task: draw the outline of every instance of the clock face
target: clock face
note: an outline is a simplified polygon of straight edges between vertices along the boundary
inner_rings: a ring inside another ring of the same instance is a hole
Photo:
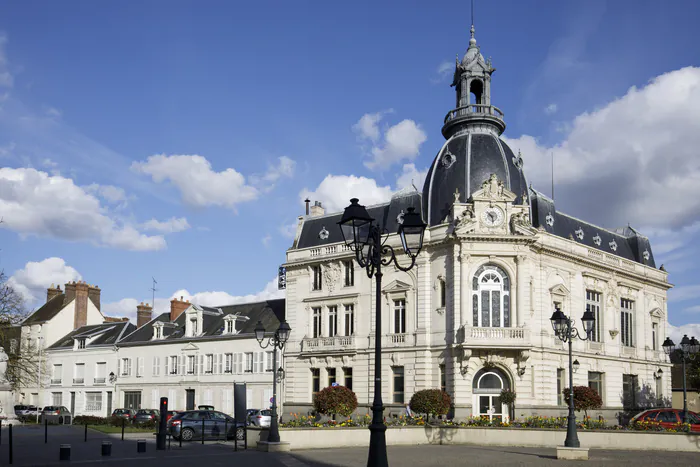
[[[482,220],[487,226],[494,227],[500,225],[504,219],[504,215],[502,210],[496,207],[489,207],[484,210],[482,214]]]

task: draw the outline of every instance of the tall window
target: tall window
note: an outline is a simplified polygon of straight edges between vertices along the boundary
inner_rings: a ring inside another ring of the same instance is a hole
[[[563,391],[566,386],[565,377],[565,370],[560,367],[557,371],[557,405],[564,405],[564,398]]]
[[[198,322],[196,318],[192,319],[190,321],[191,336],[197,336],[198,334]]]
[[[253,355],[255,355],[251,352],[247,353],[245,353],[245,372],[249,372],[252,373],[253,371]]]
[[[663,377],[659,375],[658,374],[655,378],[656,388],[656,397],[659,406],[662,406],[663,402],[662,403],[663,393]]]
[[[354,304],[345,304],[344,307],[344,312],[345,336],[350,336],[354,335]]]
[[[352,260],[343,262],[344,268],[344,279],[345,277],[344,284],[346,286],[354,286],[354,264]]]
[[[73,383],[76,384],[84,384],[85,370],[85,364],[83,363],[76,363],[75,365],[74,378]]]
[[[343,367],[344,379],[344,384],[348,389],[352,390],[353,369],[349,367],[345,367],[344,369]]]
[[[54,364],[53,367],[53,371],[51,380],[51,384],[61,384],[62,382],[62,365],[60,364]]]
[[[57,406],[62,406],[63,399],[62,398],[62,393],[60,392],[55,392],[53,393],[52,394],[52,405]]]
[[[79,339],[78,340],[78,349],[85,349],[86,347],[86,340],[85,338],[81,338]]]
[[[652,324],[652,350],[658,350],[657,335],[658,337],[658,323],[654,322]]]
[[[170,374],[177,374],[177,369],[178,361],[177,356],[171,356],[169,357],[170,363]]]
[[[590,336],[591,341],[598,342],[602,342],[602,326],[600,309],[601,299],[601,293],[589,290],[586,290],[586,307],[593,313],[595,320],[593,329]]]
[[[195,372],[195,358],[197,358],[193,355],[188,355],[187,358],[187,374],[194,374]]]
[[[393,333],[398,334],[404,334],[406,331],[406,320],[405,299],[394,300],[394,326]]]
[[[273,363],[274,355],[273,351],[269,351],[267,352],[266,353],[266,371],[271,372],[273,371],[274,367]]]
[[[638,379],[637,375],[623,374],[623,408],[636,408],[636,398]]]
[[[441,364],[440,363],[439,368],[440,388],[441,390],[446,392],[446,371],[445,364]]]
[[[235,328],[234,327],[234,321],[235,320],[231,319],[226,322],[226,331],[229,335],[230,334],[234,333]]]
[[[394,403],[404,403],[404,367],[400,366],[395,366],[397,367],[392,367],[393,382],[392,387],[393,390],[392,395],[392,399]]]
[[[633,347],[635,343],[634,340],[634,321],[633,317],[634,305],[634,301],[622,298],[621,301],[621,339],[622,345],[629,347]]]
[[[225,373],[232,373],[233,371],[233,354],[231,353],[226,353],[225,356]]]
[[[122,358],[121,361],[121,375],[124,376],[130,376],[131,374],[131,359],[129,358]]]
[[[440,279],[442,280],[439,280],[440,300],[440,307],[442,308],[446,307],[446,284],[445,280]]]
[[[321,266],[319,265],[315,265],[317,266],[312,266],[313,280],[313,290],[321,290],[322,288],[322,277]]]
[[[334,305],[328,307],[328,337],[335,337],[337,334],[337,325],[338,321],[337,317],[338,313],[338,307]]]
[[[312,386],[312,394],[315,394],[320,391],[320,370],[317,368],[311,368]]]
[[[320,337],[322,334],[322,315],[320,306],[312,308],[313,320],[313,337],[316,338]]]
[[[334,382],[335,384],[336,382],[336,369],[334,368],[327,368],[328,382],[328,386],[332,386]]]
[[[588,384],[589,388],[594,389],[602,399],[603,397],[603,373],[599,372],[588,372]]]
[[[480,327],[511,327],[510,310],[510,281],[508,275],[500,268],[494,265],[487,264],[480,267],[474,276],[472,282],[473,325]]]
[[[207,354],[205,357],[205,373],[212,374],[214,369],[214,355],[212,354]]]
[[[107,366],[106,362],[97,362],[95,368],[94,384],[103,384],[106,382]]]
[[[97,412],[102,410],[102,392],[86,392],[85,405],[85,411]]]

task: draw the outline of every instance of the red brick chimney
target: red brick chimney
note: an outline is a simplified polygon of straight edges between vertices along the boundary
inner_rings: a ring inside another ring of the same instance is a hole
[[[151,321],[152,317],[152,307],[148,303],[144,304],[142,301],[137,307],[137,328],[139,328]]]
[[[82,280],[73,284],[75,292],[75,302],[74,329],[77,329],[83,326],[87,325],[87,312],[89,292],[90,286]]]
[[[171,300],[171,304],[170,319],[171,322],[176,320],[187,308],[189,308],[190,304],[189,300],[185,301],[181,295],[180,300],[176,299]]]
[[[53,298],[61,294],[62,292],[60,288],[60,284],[59,286],[54,286],[53,282],[50,287],[47,290],[47,299],[46,301],[48,302]]]
[[[88,297],[92,302],[98,310],[101,310],[100,297],[101,299],[101,289],[96,285],[89,285]]]

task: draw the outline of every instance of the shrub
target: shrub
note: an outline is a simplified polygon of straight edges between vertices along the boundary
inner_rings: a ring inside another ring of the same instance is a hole
[[[109,418],[94,416],[76,416],[73,420],[73,425],[82,425],[86,424],[91,425],[108,425],[110,421]]]
[[[446,392],[439,389],[427,389],[416,392],[412,397],[410,403],[411,410],[412,410],[418,413],[422,413],[429,417],[432,415],[433,417],[447,414],[451,405],[451,398]]]
[[[326,415],[340,415],[348,418],[356,409],[358,405],[357,399],[355,393],[346,387],[338,385],[324,388],[314,396],[313,402],[315,410],[320,413]]]
[[[121,427],[124,423],[127,427],[130,423],[130,421],[124,418],[116,416],[111,416],[109,419],[109,425],[119,427]]]
[[[602,407],[602,398],[595,390],[586,386],[573,386],[574,394],[574,409],[580,412],[582,409],[587,418],[587,411],[593,409],[597,409]],[[566,388],[561,391],[568,407],[569,404],[569,397],[570,389]]]

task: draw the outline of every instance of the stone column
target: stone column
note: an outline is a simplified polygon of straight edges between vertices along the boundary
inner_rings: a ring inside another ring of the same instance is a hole
[[[462,250],[460,258],[460,268],[461,272],[460,289],[460,305],[461,313],[459,326],[467,326],[470,322],[470,306],[471,300],[469,299],[470,293],[469,263],[470,255],[465,252],[465,247],[461,246]]]
[[[452,334],[448,342],[454,343],[454,338],[462,320],[461,315],[461,266],[460,261],[462,245],[460,244],[455,244],[453,250],[453,269],[452,273],[453,281],[452,300],[453,298],[452,309],[452,329],[447,330]]]
[[[513,315],[511,318],[512,327],[517,327],[524,322],[525,310],[525,298],[524,296],[526,284],[526,264],[527,257],[523,255],[519,255],[515,257],[516,267],[516,298],[514,306],[511,302],[511,311]]]

